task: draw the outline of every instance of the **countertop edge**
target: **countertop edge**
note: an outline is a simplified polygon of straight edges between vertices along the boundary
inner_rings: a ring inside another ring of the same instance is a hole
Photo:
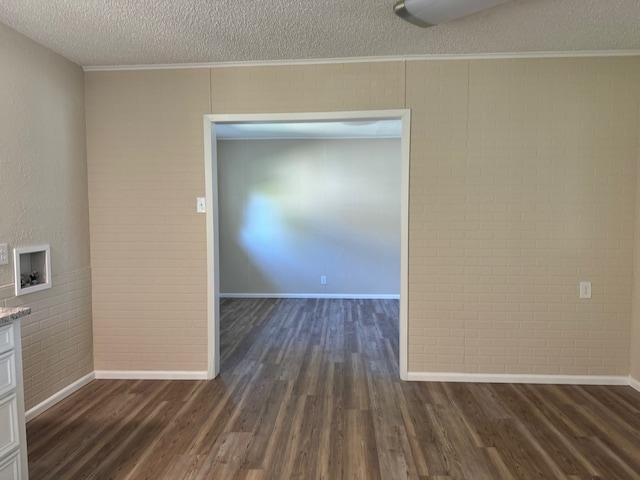
[[[7,323],[25,316],[31,314],[31,308],[27,307],[8,308],[4,307],[0,307],[0,325]]]

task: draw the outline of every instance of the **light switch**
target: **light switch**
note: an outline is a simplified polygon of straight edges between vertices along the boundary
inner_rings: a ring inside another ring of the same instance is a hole
[[[206,204],[205,197],[197,197],[197,213],[206,213]]]
[[[6,265],[9,263],[8,252],[8,248],[7,244],[0,244],[0,265]]]

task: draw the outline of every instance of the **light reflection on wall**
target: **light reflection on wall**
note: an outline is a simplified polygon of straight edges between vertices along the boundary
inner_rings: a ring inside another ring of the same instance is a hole
[[[399,294],[400,211],[400,144],[398,139],[360,140],[260,140],[219,142],[220,253],[222,293],[326,293],[349,294]],[[319,284],[320,275],[327,275],[327,286]]]

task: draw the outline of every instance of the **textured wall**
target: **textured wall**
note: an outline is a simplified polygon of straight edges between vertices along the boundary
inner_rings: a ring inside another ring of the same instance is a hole
[[[628,373],[636,178],[638,151],[638,108],[640,61],[636,58],[546,59],[456,62],[407,62],[407,107],[412,109],[410,292],[410,371],[454,371],[490,373],[623,375]],[[578,300],[578,281],[593,281],[593,299]]]
[[[23,321],[22,337],[25,374],[25,402],[28,409],[79,378],[92,371],[90,267],[84,108],[84,78],[81,68],[0,24],[0,206],[0,243],[7,243],[9,248],[50,243],[53,288],[14,298],[13,263],[0,267],[0,305],[14,306],[26,304],[32,308],[33,314]]]
[[[376,62],[368,63],[278,66],[227,68],[212,68],[212,113],[218,114],[229,113],[261,113],[310,112],[395,109],[404,107],[404,64],[400,62]]]
[[[218,185],[220,237],[220,290],[222,294],[281,294],[398,295],[400,286],[400,170],[400,139],[326,139],[276,140],[218,140]],[[327,276],[327,285],[320,285],[320,275]]]
[[[284,112],[406,108],[412,109],[409,277],[409,370],[505,373],[623,375],[629,372],[636,182],[638,151],[640,62],[639,58],[611,58],[431,61],[223,68],[211,68],[211,113]],[[204,218],[193,214],[193,198],[203,192],[201,114],[208,109],[207,76],[200,70],[137,72],[99,72],[87,74],[92,243],[96,360],[104,368],[205,369]],[[593,281],[593,299],[578,300],[578,281]],[[176,340],[177,319],[194,329]],[[164,363],[167,346],[185,363]]]
[[[473,304],[464,305],[462,301],[457,311],[452,313],[451,296],[460,288],[451,284],[451,274],[463,274],[462,259],[451,261],[450,256],[463,253],[451,242],[453,236],[462,237],[453,226],[464,225],[464,214],[455,211],[455,203],[460,210],[466,203],[468,100],[468,83],[469,63],[465,61],[453,62],[407,62],[407,77],[406,102],[412,111],[409,215],[410,219],[409,252],[409,371],[464,372],[464,324],[465,310],[474,308]]]
[[[75,381],[94,371],[93,362],[91,308],[91,271],[87,268],[59,275],[54,274],[51,289],[13,298],[13,286],[0,287],[0,298],[6,298],[5,303],[6,307],[27,306],[31,307],[31,315],[22,320],[23,361],[25,394],[25,403],[27,409],[39,404]]]
[[[209,71],[205,69],[92,73],[86,74],[87,136],[90,202],[95,364],[96,370],[175,370],[206,371],[207,352],[206,347],[206,265],[205,216],[196,213],[196,196],[204,196],[204,159],[203,115],[209,110]]]
[[[635,229],[635,248],[633,268],[634,268],[633,294],[632,301],[632,324],[630,340],[630,376],[640,384],[640,279],[640,196],[636,190],[636,206]],[[637,168],[636,186],[640,185],[640,168]],[[640,167],[640,146],[637,157],[638,164]],[[640,130],[638,134],[639,143],[640,145]]]
[[[214,112],[313,110],[321,109],[326,96],[325,109],[397,108],[403,105],[403,67],[401,62],[329,66],[325,69],[313,66],[255,69],[213,69],[211,81],[216,85],[210,90],[210,71],[206,69],[104,72],[86,73],[87,137],[90,203],[95,365],[97,370],[206,370],[206,255],[205,216],[195,213],[195,197],[204,195],[203,116],[210,109],[210,91],[214,95]],[[247,99],[262,99],[262,103],[247,103]],[[255,80],[247,84],[247,75]]]

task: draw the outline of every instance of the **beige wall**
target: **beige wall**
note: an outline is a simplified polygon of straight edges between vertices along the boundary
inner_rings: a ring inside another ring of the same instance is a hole
[[[544,59],[453,62],[407,62],[407,107],[413,111],[410,218],[411,222],[410,269],[410,370],[485,373],[627,375],[628,369],[635,203],[640,60],[636,58]],[[593,299],[578,300],[578,281],[593,281]]]
[[[347,111],[403,108],[405,87],[404,62],[374,62],[365,63],[250,67],[230,68],[212,68],[211,76],[212,113],[218,114],[229,113],[269,113]]]
[[[630,351],[631,355],[630,362],[630,376],[640,385],[640,241],[640,196],[636,190],[636,206],[635,229],[635,243],[634,262],[633,266],[634,270],[633,293],[632,302],[632,324],[630,340]],[[640,168],[637,169],[636,185],[640,185]],[[640,148],[639,146],[638,159],[640,165]],[[640,143],[640,131],[638,137]]]
[[[640,58],[605,58],[382,62],[324,65],[211,68],[211,113],[284,112],[411,108],[412,114],[410,189],[409,310],[409,371],[602,375],[625,375],[629,372],[636,181],[638,155]],[[208,110],[208,71],[202,70],[99,72],[87,74],[88,125],[96,356],[97,368],[205,369],[204,218],[193,214],[195,196],[203,193],[201,114]],[[578,300],[578,281],[593,281],[593,299]],[[185,363],[166,362],[168,350],[185,359]],[[179,334],[182,325],[193,327],[188,336]]]
[[[220,266],[220,294],[398,295],[400,286],[400,217],[401,181],[400,140],[396,138],[369,138],[365,139],[306,139],[236,140],[218,141],[218,175]],[[327,277],[327,285],[320,285],[321,274]]]
[[[206,261],[205,216],[195,213],[195,198],[204,195],[203,115],[210,110],[210,92],[214,92],[214,112],[219,113],[226,107],[235,112],[242,98],[264,98],[261,105],[244,104],[245,110],[268,111],[275,108],[285,111],[295,107],[295,101],[302,98],[297,111],[319,108],[317,95],[328,99],[330,109],[397,108],[402,105],[403,67],[400,62],[330,66],[326,70],[312,66],[257,69],[194,69],[110,72],[90,72],[86,74],[87,134],[90,202],[95,364],[97,370],[169,370],[206,371]],[[253,90],[245,90],[246,74],[255,75]],[[287,91],[282,90],[281,78],[284,73],[289,80]],[[316,82],[316,92],[308,90],[311,82]]]
[[[23,321],[22,337],[26,409],[31,408],[93,370],[91,319],[91,292],[84,108],[84,80],[82,68],[0,24],[0,206],[0,243],[7,243],[11,251],[15,247],[49,243],[51,247],[52,288],[14,298],[13,263],[0,267],[0,305],[11,306],[27,305],[32,308],[32,315]]]
[[[87,131],[93,296],[95,369],[100,370],[171,370],[206,371],[206,267],[205,216],[196,213],[196,196],[204,196],[204,152],[203,115],[209,111],[209,71],[205,69],[94,73],[86,73]]]

